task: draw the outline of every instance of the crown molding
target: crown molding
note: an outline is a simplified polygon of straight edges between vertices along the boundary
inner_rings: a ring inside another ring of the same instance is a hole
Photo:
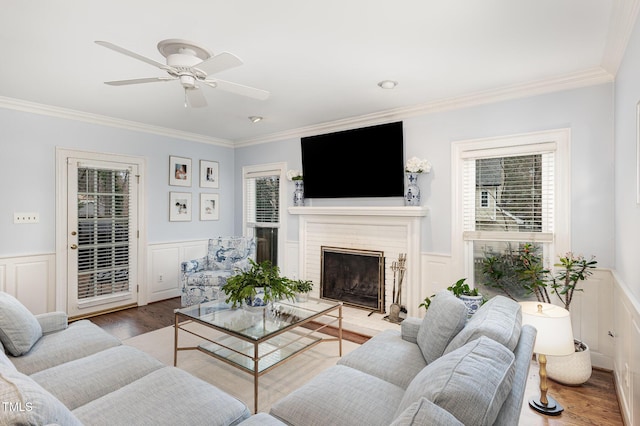
[[[232,141],[210,137],[199,134],[187,132],[120,119],[69,109],[0,96],[0,108],[3,108],[49,116],[79,121],[94,124],[153,134],[202,143],[224,146],[225,147],[233,147],[234,145]]]
[[[467,95],[439,100],[413,106],[394,109],[379,112],[290,130],[255,138],[236,141],[234,145],[238,147],[242,147],[264,143],[321,134],[396,121],[420,115],[465,108],[514,99],[534,96],[548,93],[613,82],[615,77],[600,66],[594,68],[538,81],[506,86],[500,88],[478,92]]]
[[[606,44],[602,61],[602,67],[611,74],[615,76],[623,60],[627,45],[633,31],[638,15],[640,8],[640,0],[614,0],[612,6],[612,10]]]
[[[416,116],[470,107],[583,87],[613,82],[615,76],[600,66],[590,69],[543,80],[508,86],[406,107],[399,108],[288,130],[254,138],[233,141],[187,132],[68,109],[46,105],[0,96],[0,108],[4,108],[107,126],[187,140],[226,147],[243,147],[294,138],[298,138],[368,126],[393,122]],[[640,0],[634,0],[638,4]]]

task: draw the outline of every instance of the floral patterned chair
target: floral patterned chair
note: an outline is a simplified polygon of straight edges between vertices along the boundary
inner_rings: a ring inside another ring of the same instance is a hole
[[[181,267],[181,302],[183,307],[217,299],[221,288],[226,282],[227,278],[241,271],[247,270],[250,266],[249,259],[255,260],[256,246],[254,237],[220,237],[208,240],[208,250],[207,255],[201,258],[182,262]]]

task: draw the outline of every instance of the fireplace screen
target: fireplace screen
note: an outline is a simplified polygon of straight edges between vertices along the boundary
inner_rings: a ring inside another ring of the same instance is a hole
[[[376,312],[384,312],[384,252],[378,251],[340,248],[321,246],[321,275],[320,298],[341,301],[345,304],[360,308],[372,310]]]

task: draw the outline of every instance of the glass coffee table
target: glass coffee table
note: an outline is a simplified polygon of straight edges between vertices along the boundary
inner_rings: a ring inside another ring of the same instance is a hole
[[[177,356],[179,351],[188,350],[198,350],[230,365],[252,374],[254,378],[254,412],[258,412],[258,379],[263,374],[322,342],[337,341],[339,356],[342,356],[342,303],[322,300],[311,299],[305,302],[275,302],[265,308],[233,308],[222,300],[208,302],[175,310],[174,366],[177,366]],[[197,346],[178,346],[179,330],[196,336],[204,342]],[[331,327],[337,330],[337,337],[330,337],[321,331]],[[316,322],[321,317],[327,318]]]

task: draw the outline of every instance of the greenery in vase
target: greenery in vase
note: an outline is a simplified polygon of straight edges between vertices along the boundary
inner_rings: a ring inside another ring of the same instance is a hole
[[[295,291],[292,287],[291,282],[288,278],[280,276],[280,272],[278,267],[274,265],[268,260],[258,263],[250,259],[251,266],[249,270],[240,273],[228,278],[226,283],[221,288],[226,296],[225,303],[232,303],[232,307],[236,307],[247,300],[252,300],[257,294],[257,288],[264,288],[264,302],[271,302],[285,298],[293,300],[295,297]]]
[[[290,284],[293,290],[298,293],[306,293],[310,292],[313,288],[313,282],[308,280],[303,280],[297,279],[299,280],[292,280],[291,279]]]
[[[466,278],[460,279],[446,289],[457,297],[461,295],[472,296],[482,296],[479,292],[477,288],[471,289],[466,282]],[[428,309],[431,303],[431,299],[436,295],[432,295],[425,298],[419,306]],[[483,303],[487,301],[485,299],[483,296]]]

